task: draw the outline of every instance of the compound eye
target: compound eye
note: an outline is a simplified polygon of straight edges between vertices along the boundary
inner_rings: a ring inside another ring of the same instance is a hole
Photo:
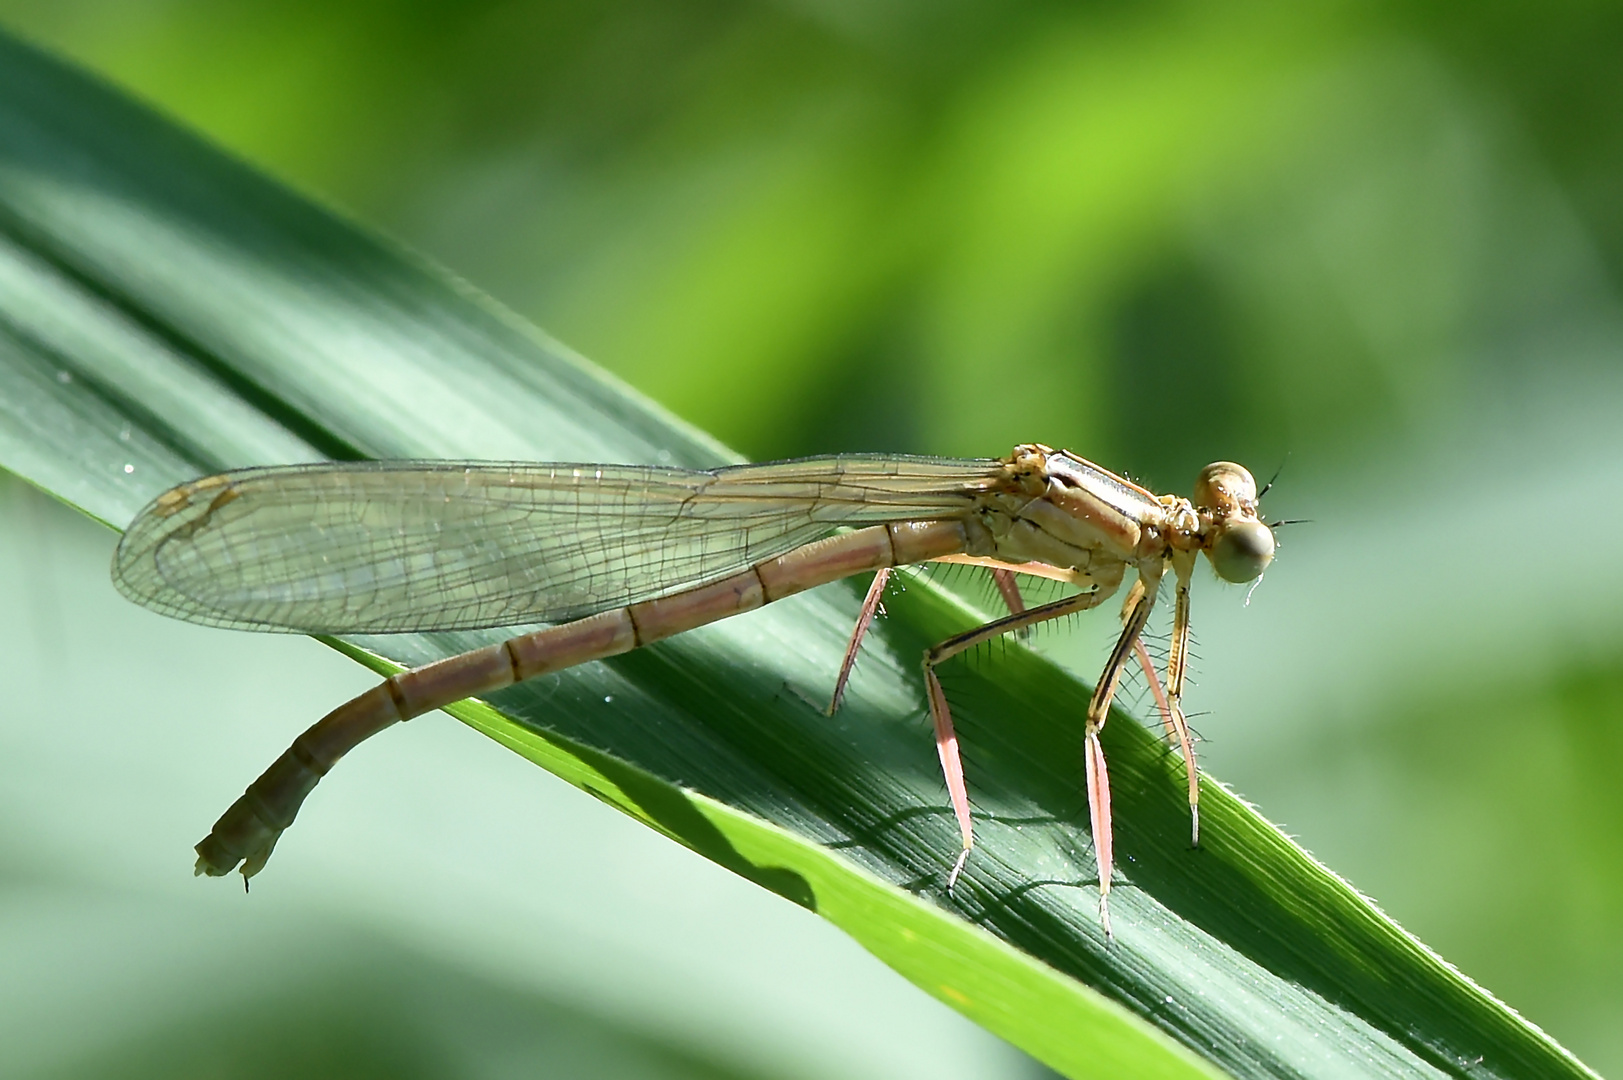
[[[1232,462],[1221,461],[1205,466],[1197,479],[1194,490],[1194,503],[1198,508],[1230,511],[1240,509],[1242,505],[1256,502],[1257,490],[1254,478],[1244,467]]]
[[[1275,552],[1275,541],[1271,529],[1261,521],[1232,521],[1223,526],[1207,553],[1214,570],[1224,580],[1236,584],[1249,582],[1260,576],[1272,560]]]

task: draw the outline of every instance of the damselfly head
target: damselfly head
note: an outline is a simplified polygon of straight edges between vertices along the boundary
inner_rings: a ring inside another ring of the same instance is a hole
[[[1275,550],[1275,540],[1271,529],[1257,518],[1257,488],[1254,478],[1244,467],[1232,462],[1216,462],[1203,469],[1195,485],[1194,504],[1203,517],[1211,522],[1205,547],[1208,558],[1219,577],[1233,583],[1245,583],[1258,578],[1272,560]]]

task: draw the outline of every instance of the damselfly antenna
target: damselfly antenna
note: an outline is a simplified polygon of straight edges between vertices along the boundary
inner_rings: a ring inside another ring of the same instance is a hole
[[[1259,501],[1271,488],[1282,472],[1286,461],[1288,461],[1289,453],[1276,469],[1275,473],[1271,476],[1269,481],[1259,490],[1256,497]]]

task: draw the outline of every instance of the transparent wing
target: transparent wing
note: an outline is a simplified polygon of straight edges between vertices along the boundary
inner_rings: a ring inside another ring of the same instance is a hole
[[[161,495],[137,516],[118,547],[113,570],[115,584],[129,599],[174,618],[221,627],[303,633],[385,633],[459,629],[563,621],[693,587],[787,552],[840,526],[965,516],[1001,476],[999,463],[885,456],[834,456],[700,472],[658,467],[554,464],[427,462],[332,463],[249,469],[196,480]]]

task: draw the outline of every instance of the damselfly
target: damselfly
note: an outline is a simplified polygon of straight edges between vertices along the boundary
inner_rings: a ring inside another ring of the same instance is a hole
[[[951,712],[936,670],[944,661],[999,635],[1095,607],[1116,591],[1129,568],[1137,575],[1122,610],[1123,627],[1087,706],[1083,724],[1084,768],[1105,930],[1113,862],[1109,781],[1099,736],[1126,664],[1141,663],[1186,764],[1193,841],[1198,843],[1198,776],[1181,700],[1187,656],[1190,580],[1201,550],[1221,578],[1242,583],[1258,578],[1274,556],[1273,532],[1258,516],[1259,491],[1244,467],[1220,461],[1201,471],[1192,499],[1158,495],[1065,451],[1029,443],[1000,461],[845,454],[699,471],[649,466],[391,461],[254,468],[199,479],[162,494],[139,514],[119,544],[112,576],[126,597],[163,614],[207,625],[274,632],[371,635],[551,623],[547,628],[395,675],[338,708],[311,727],[231,806],[197,848],[199,874],[257,873],[319,779],[351,748],[394,723],[546,673],[612,656],[856,573],[876,572],[835,684],[830,710],[835,710],[892,568],[931,561],[970,564],[991,569],[1012,613],[939,643],[922,656],[923,690],[963,848],[949,876],[949,891],[973,845],[973,825]],[[1173,629],[1163,683],[1140,638],[1170,570],[1175,594]],[[1014,574],[1056,579],[1080,591],[1026,609]]]

